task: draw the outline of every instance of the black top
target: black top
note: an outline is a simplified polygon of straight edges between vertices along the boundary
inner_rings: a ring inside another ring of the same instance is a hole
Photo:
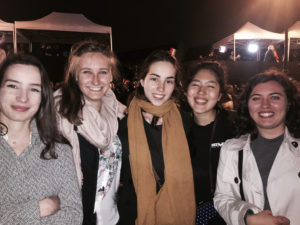
[[[233,131],[233,123],[231,117],[234,117],[233,113],[230,113],[226,111],[221,111],[217,113],[216,120],[215,121],[205,126],[199,126],[194,122],[188,139],[189,143],[194,179],[195,199],[197,204],[203,201],[207,201],[213,199],[213,193],[215,189],[216,182],[217,168],[219,159],[220,149],[224,142],[234,136]],[[209,169],[209,165],[210,161],[212,168],[212,174],[213,188],[210,187]],[[212,136],[212,130],[214,122],[216,122],[215,127],[215,131]],[[210,158],[209,154],[211,148],[211,160],[208,159]],[[212,140],[209,139],[213,136]]]
[[[132,178],[129,159],[129,149],[128,136],[127,121],[127,117],[126,117],[119,121],[119,126],[118,135],[121,141],[122,145],[122,163],[120,183],[121,183],[119,190],[118,209],[120,216],[119,225],[134,225],[137,214],[137,200]],[[160,178],[162,183],[164,182],[164,165],[162,147],[161,140],[162,130],[162,126],[153,127],[144,120],[145,131],[148,143],[151,156],[152,162],[156,171]],[[188,134],[192,123],[191,117],[187,113],[180,111],[182,118],[183,123],[186,134]],[[159,190],[159,186],[157,184],[157,191]]]
[[[82,195],[83,213],[83,221],[82,225],[96,225],[97,220],[96,219],[96,215],[94,212],[94,208],[95,200],[97,185],[98,170],[99,162],[99,153],[98,148],[93,145],[87,141],[84,137],[77,133],[78,138],[80,147],[81,167],[83,175]],[[76,132],[76,127],[74,129]]]

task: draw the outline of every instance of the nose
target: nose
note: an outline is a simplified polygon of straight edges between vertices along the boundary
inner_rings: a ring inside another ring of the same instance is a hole
[[[199,95],[201,93],[202,94],[206,92],[206,87],[202,86],[200,86],[199,85],[198,90]]]
[[[100,78],[98,77],[101,77],[97,74],[93,74],[92,83],[94,85],[98,85],[99,83]]]
[[[16,100],[17,98],[17,101],[24,103],[28,101],[28,94],[26,90],[20,90],[20,92],[18,94]]]
[[[163,92],[165,88],[165,86],[164,82],[159,82],[158,86],[158,90],[161,92]]]
[[[262,107],[265,108],[269,107],[270,103],[269,104],[269,99],[267,98],[263,98],[262,101]]]

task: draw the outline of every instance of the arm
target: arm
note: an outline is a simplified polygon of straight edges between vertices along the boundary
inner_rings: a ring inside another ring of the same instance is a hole
[[[71,150],[64,145],[64,149],[60,153],[57,160],[62,160],[61,170],[57,171],[57,175],[61,177],[61,184],[60,189],[58,195],[60,202],[60,209],[53,215],[41,218],[41,224],[46,225],[50,224],[61,225],[81,225],[82,221],[82,204],[80,194],[79,186],[77,180],[74,163]]]
[[[37,223],[40,219],[40,214],[38,201],[34,200],[30,200],[30,201],[20,204],[13,204],[9,203],[5,204],[1,203],[0,208],[0,223],[1,225],[10,224],[10,225],[19,224],[21,220],[22,221],[27,221],[26,225],[27,224],[37,224]]]

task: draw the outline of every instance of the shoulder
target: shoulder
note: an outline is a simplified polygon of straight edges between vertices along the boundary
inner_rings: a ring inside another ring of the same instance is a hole
[[[66,144],[56,143],[55,146],[55,151],[58,157],[58,160],[61,161],[65,161],[67,157],[68,158],[72,158],[73,156],[72,150],[70,146]]]
[[[248,135],[244,135],[238,138],[234,138],[226,140],[222,148],[222,151],[239,151],[245,147],[245,146],[249,141],[250,135],[246,134]]]

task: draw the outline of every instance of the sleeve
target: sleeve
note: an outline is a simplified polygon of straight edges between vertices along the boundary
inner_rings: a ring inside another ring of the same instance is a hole
[[[244,217],[246,213],[250,208],[255,213],[261,211],[258,207],[250,203],[241,200],[239,188],[240,181],[238,178],[238,151],[228,151],[228,148],[230,148],[230,143],[226,142],[225,143],[221,150],[217,173],[217,182],[216,189],[214,197],[214,206],[218,212],[226,222],[227,224],[236,225],[245,225]]]
[[[0,207],[0,225],[4,225],[9,224],[11,225],[18,224],[22,221],[26,224],[37,224],[37,223],[40,219],[40,217],[38,201],[34,200],[32,200],[22,204],[2,204]]]
[[[61,208],[58,212],[51,216],[41,218],[41,224],[44,225],[54,225],[52,224],[59,225],[81,225],[83,220],[82,205],[80,190],[78,185],[75,167],[73,159],[72,152],[70,148],[64,147],[61,153],[62,169],[56,173],[59,175],[61,180],[61,184],[58,196],[60,200]]]

